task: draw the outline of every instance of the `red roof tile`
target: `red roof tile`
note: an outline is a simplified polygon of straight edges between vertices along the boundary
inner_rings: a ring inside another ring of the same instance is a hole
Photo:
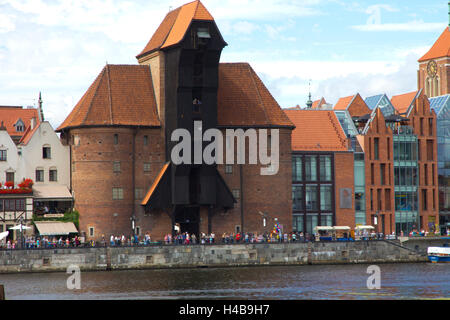
[[[353,96],[349,96],[341,98],[340,98],[333,108],[335,110],[347,110],[348,107],[350,103],[354,97],[356,95],[351,95]]]
[[[5,127],[6,127],[7,131],[10,136],[15,136],[22,137],[29,128],[31,124],[31,119],[34,118],[36,119],[36,127],[39,123],[38,110],[34,108],[26,109],[19,107],[0,106],[0,124],[2,121]],[[25,126],[24,131],[20,132],[16,131],[15,125],[20,118]]]
[[[403,113],[407,112],[410,106],[414,100],[418,92],[419,91],[414,91],[412,92],[394,96],[391,98],[391,102],[394,107],[399,113]]]
[[[190,25],[193,20],[204,20],[211,21],[215,20],[201,2],[197,0],[184,5],[168,13],[144,49],[137,56],[137,58],[153,51],[169,47],[178,44],[184,37]]]
[[[341,127],[339,122],[334,112],[329,110],[283,110],[296,127],[293,131],[291,141],[293,151],[348,151],[347,139],[345,133]]]
[[[446,27],[445,29],[437,40],[427,53],[417,61],[421,62],[442,57],[450,57],[450,31],[449,27]]]
[[[55,131],[60,131],[71,127],[88,126],[128,125],[137,126],[160,126],[160,121],[156,109],[156,104],[149,66],[131,65],[106,65],[90,87],[64,121]]]
[[[327,103],[323,97],[321,99],[317,100],[314,101],[311,108],[314,109],[320,108],[322,105]]]
[[[248,63],[220,63],[219,68],[218,107],[218,125],[223,126],[289,126],[293,127],[293,124],[282,110],[274,98]]]

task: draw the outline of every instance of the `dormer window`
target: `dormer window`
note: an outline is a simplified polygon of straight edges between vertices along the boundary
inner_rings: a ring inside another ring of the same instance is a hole
[[[211,37],[208,27],[199,27],[197,30],[197,37],[200,39],[210,39]]]
[[[19,119],[14,126],[16,130],[16,132],[24,132],[25,128],[25,126],[24,122],[20,119]]]

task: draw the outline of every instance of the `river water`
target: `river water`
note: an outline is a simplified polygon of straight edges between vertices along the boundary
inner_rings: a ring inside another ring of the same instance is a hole
[[[0,274],[0,284],[5,285],[5,292],[7,300],[26,299],[64,300],[75,299],[233,299],[243,300],[247,299],[258,300],[269,299],[273,300],[328,299],[450,299],[450,264],[414,263],[380,264],[381,278],[380,289],[367,289],[367,281],[370,274],[366,272],[369,265],[321,265],[215,268],[140,270],[89,272],[81,272],[80,289],[71,290],[67,288],[67,280],[70,275],[65,273],[44,273]]]

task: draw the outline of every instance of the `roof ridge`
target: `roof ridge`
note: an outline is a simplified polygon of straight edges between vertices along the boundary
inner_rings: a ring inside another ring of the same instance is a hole
[[[333,117],[334,115],[335,116],[334,112],[330,112],[332,111],[328,112],[327,111],[328,117],[329,119],[332,124],[332,125],[335,130],[337,134],[337,136],[339,140],[340,141],[342,146],[344,147],[346,146],[345,141],[347,139],[343,139],[341,136],[341,132],[342,133],[337,127]],[[332,115],[330,114],[333,114],[333,116]]]
[[[83,120],[83,124],[87,119],[92,107],[94,99],[97,95],[100,84],[103,78],[103,75],[105,71],[106,67],[104,67],[102,71],[97,77],[96,79],[92,85],[93,85],[97,82],[97,78],[99,81],[95,88],[94,95],[93,93],[92,98],[90,102],[85,116]],[[77,114],[81,111],[81,108],[79,108]],[[86,91],[86,95],[88,93],[90,88]]]
[[[109,67],[110,66],[106,65],[107,75],[107,79],[108,91],[109,95],[108,96],[109,100],[109,104],[110,114],[111,125],[114,124],[113,118],[112,103],[112,96],[111,92],[110,77]]]
[[[263,100],[260,93],[255,81],[254,74],[254,72],[250,65],[248,69],[248,70],[250,73],[251,79],[256,91],[260,102],[262,107],[265,118],[267,123],[271,123],[270,122],[267,115],[266,108],[264,104]]]

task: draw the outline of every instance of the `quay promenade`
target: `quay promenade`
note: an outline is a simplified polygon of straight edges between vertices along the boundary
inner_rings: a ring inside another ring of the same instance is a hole
[[[449,243],[449,238],[411,238],[402,240],[377,240],[342,242],[337,241],[313,242],[211,244],[180,245],[170,244],[156,244],[144,246],[119,246],[51,248],[17,249],[0,249],[0,273],[37,272],[66,272],[67,268],[74,265],[85,271],[116,270],[158,268],[234,267],[247,266],[325,264],[386,263],[401,262],[427,262],[426,252],[427,246],[441,246]]]

